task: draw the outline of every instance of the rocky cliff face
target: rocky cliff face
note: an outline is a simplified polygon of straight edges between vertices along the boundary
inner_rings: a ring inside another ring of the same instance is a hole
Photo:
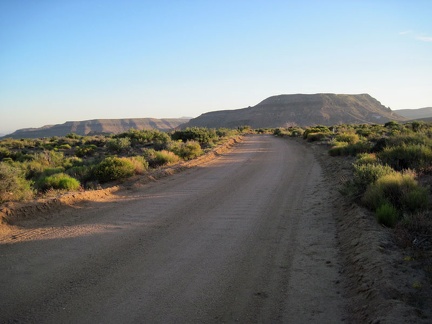
[[[171,130],[188,121],[188,119],[178,118],[180,119],[164,119],[142,118],[135,119],[102,119],[82,121],[72,121],[62,124],[45,126],[40,128],[31,128],[19,130],[5,137],[20,138],[34,138],[58,136],[64,136],[71,133],[82,135],[100,134],[104,133],[114,134],[124,132],[132,128],[139,130],[148,129],[157,129],[163,131]]]
[[[354,95],[336,94],[295,94],[293,95],[281,95],[269,97],[255,106],[241,109],[209,112],[191,120],[186,124],[182,125],[182,128],[192,126],[216,128],[223,127],[236,127],[244,125],[248,125],[254,128],[260,128],[283,127],[292,125],[305,126],[318,125],[333,125],[341,123],[384,123],[391,120],[402,121],[406,119],[384,106],[374,98],[367,94]]]

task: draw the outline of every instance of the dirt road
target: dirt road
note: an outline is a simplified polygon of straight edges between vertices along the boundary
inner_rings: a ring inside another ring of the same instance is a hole
[[[59,212],[48,219],[28,223],[24,229],[11,233],[0,242],[0,322],[65,323],[215,323],[227,322],[254,323],[337,323],[346,318],[332,210],[319,165],[309,150],[298,143],[268,136],[250,136],[232,150],[209,163],[146,185],[138,189],[120,192],[112,200],[87,203]]]

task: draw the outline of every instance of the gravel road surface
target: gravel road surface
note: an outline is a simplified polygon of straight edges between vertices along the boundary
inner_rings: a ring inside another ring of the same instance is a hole
[[[59,323],[339,323],[347,318],[332,208],[320,166],[310,151],[299,143],[270,136],[248,136],[229,152],[205,164],[145,185],[138,189],[120,191],[110,200],[85,202],[23,226],[0,240],[0,322]]]

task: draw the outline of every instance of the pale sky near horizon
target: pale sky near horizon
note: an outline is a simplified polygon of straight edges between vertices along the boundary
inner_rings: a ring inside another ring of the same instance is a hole
[[[209,111],[241,108],[255,105],[271,95],[301,93],[369,93],[384,105],[393,109],[432,107],[432,1],[341,0],[301,1],[250,0],[152,1],[122,0],[42,0],[26,1],[0,0],[0,133],[11,133],[17,129],[82,120],[109,118],[159,118],[194,117]]]

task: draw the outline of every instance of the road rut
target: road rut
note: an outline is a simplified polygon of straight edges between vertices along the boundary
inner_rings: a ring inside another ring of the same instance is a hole
[[[173,323],[212,323],[231,322],[254,323],[335,323],[343,321],[346,316],[340,273],[340,261],[335,237],[336,231],[329,194],[323,179],[321,169],[310,150],[296,142],[263,135],[248,136],[231,151],[208,163],[145,185],[138,189],[120,192],[110,201],[87,202],[53,216],[48,220],[26,224],[0,243],[1,266],[0,322],[67,323]]]

